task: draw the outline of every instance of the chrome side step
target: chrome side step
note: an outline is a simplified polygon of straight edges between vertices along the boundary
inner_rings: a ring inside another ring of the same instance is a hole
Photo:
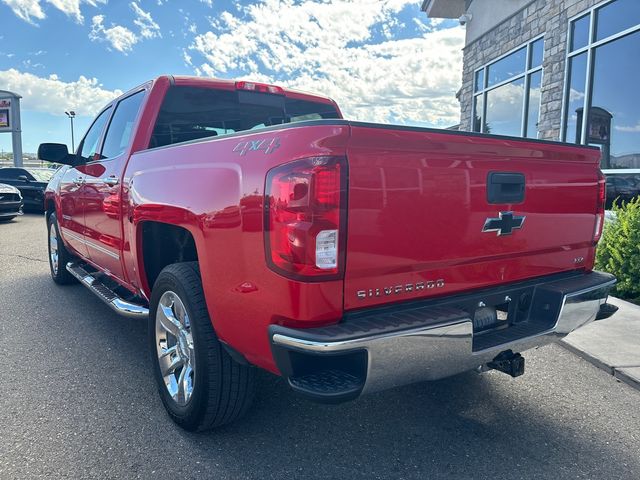
[[[91,272],[87,270],[88,265],[84,263],[75,263],[71,262],[66,265],[67,271],[117,313],[126,317],[144,319],[148,318],[149,310],[146,306],[131,302],[123,299],[103,282],[100,277],[105,275],[97,272]]]

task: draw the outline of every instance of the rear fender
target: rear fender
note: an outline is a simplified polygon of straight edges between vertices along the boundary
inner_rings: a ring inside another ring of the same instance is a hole
[[[240,224],[241,174],[240,168],[233,164],[182,164],[178,166],[165,167],[133,173],[127,184],[127,189],[124,196],[128,199],[129,210],[124,226],[130,230],[132,260],[128,265],[135,265],[136,271],[128,271],[129,278],[135,281],[146,297],[150,299],[151,287],[147,282],[144,272],[144,258],[142,254],[142,223],[146,221],[160,222],[184,228],[192,234],[195,243],[203,279],[211,278],[213,270],[205,243],[215,229],[232,227]]]

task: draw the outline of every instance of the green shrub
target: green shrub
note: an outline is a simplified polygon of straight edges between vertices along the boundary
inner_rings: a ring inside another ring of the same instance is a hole
[[[621,298],[636,302],[640,301],[640,197],[622,205],[613,205],[613,211],[616,217],[605,224],[604,233],[598,245],[596,257],[596,268],[613,274],[617,277],[618,283],[612,293]]]

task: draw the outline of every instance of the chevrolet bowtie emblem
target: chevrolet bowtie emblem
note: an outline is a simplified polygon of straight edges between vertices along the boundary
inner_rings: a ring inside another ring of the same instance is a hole
[[[497,232],[497,236],[510,235],[514,230],[522,228],[526,216],[516,216],[511,212],[500,212],[498,218],[492,218],[490,217],[486,219],[482,232]]]

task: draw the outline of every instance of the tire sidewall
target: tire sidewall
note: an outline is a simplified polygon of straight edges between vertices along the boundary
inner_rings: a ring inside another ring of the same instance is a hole
[[[203,334],[200,330],[197,315],[193,305],[192,295],[185,289],[179,279],[171,272],[162,272],[154,285],[151,297],[149,323],[149,344],[154,374],[162,402],[174,420],[185,428],[190,429],[196,428],[203,416],[208,396],[207,388],[208,382],[207,360],[206,349],[201,344]],[[170,290],[177,294],[184,305],[190,320],[190,327],[193,340],[196,363],[194,378],[194,388],[189,402],[183,406],[176,403],[172,398],[166,388],[159,366],[156,342],[156,316],[160,299],[165,292]],[[197,275],[195,271],[192,271],[193,275]]]
[[[47,223],[48,227],[47,229],[48,261],[50,269],[50,273],[53,280],[57,282],[60,281],[60,269],[62,264],[62,260],[64,256],[63,252],[61,249],[61,243],[60,232],[57,223],[57,218],[55,213],[52,213],[49,217]],[[51,245],[50,236],[52,227],[56,232],[56,237],[58,252],[58,270],[54,275],[54,271],[51,258]]]

